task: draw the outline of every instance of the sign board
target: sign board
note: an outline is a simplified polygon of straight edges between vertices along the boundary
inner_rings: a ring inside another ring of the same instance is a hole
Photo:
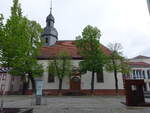
[[[43,80],[36,80],[36,95],[41,96],[42,96],[43,83]]]

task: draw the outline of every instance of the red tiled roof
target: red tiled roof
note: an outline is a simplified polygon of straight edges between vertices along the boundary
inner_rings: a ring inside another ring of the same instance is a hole
[[[133,67],[150,67],[150,64],[143,62],[129,62],[129,65]]]
[[[146,59],[150,58],[150,57],[141,55],[139,55],[133,58],[131,59]]]
[[[80,59],[82,58],[79,54],[78,48],[76,47],[75,42],[76,41],[57,41],[55,45],[51,46],[48,46],[42,47],[40,51],[40,56],[39,54],[38,59],[46,59],[51,58],[57,55],[59,52],[64,50],[68,52],[72,58],[76,59]],[[101,47],[103,51],[106,55],[108,55],[112,52],[110,50],[103,45],[101,45]]]

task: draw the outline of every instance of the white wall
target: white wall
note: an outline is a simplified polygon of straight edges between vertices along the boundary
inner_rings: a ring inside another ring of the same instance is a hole
[[[115,89],[115,81],[113,73],[111,73],[104,71],[104,82],[102,83],[97,83],[96,76],[95,77],[95,89]],[[44,68],[44,73],[42,78],[44,81],[44,89],[58,89],[58,80],[56,76],[55,78],[55,82],[53,83],[48,83],[48,69],[47,71],[48,62],[50,61],[46,60],[39,60],[39,63],[42,64],[43,64]],[[90,89],[91,87],[91,72],[87,72],[87,73],[82,75],[81,78],[81,89]],[[66,77],[63,82],[63,89],[68,89],[70,88],[70,84],[69,77]],[[123,82],[121,73],[118,73],[118,83],[119,89],[123,89]],[[72,62],[73,66],[79,67],[78,66],[78,65],[80,61],[81,60],[72,60]]]

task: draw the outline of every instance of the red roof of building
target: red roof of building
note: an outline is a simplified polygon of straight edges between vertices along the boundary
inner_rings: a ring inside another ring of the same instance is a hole
[[[72,58],[76,59],[80,59],[82,58],[79,54],[78,48],[76,47],[75,42],[76,41],[57,41],[55,45],[51,46],[48,46],[42,47],[40,51],[40,56],[39,54],[38,59],[46,59],[51,58],[57,55],[59,52],[64,50],[68,52]],[[110,50],[103,45],[101,45],[101,47],[103,51],[106,55],[108,55],[112,52]]]
[[[150,57],[141,55],[139,55],[133,58],[131,59],[150,59]]]
[[[150,67],[150,64],[143,62],[129,62],[129,65],[133,67]]]

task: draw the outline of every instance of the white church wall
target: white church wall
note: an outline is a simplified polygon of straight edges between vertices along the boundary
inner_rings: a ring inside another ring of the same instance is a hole
[[[115,89],[115,81],[113,73],[109,73],[105,71],[104,72],[104,82],[99,82],[98,84],[96,75],[95,74],[95,79],[94,86],[95,84],[95,89]],[[87,73],[81,76],[81,89],[90,89],[91,87],[91,83],[90,85],[91,81],[91,76],[92,78],[91,74],[93,74],[91,72],[87,72]],[[118,73],[118,77],[117,75],[118,79],[118,83],[119,89],[123,89],[123,81],[121,73]]]
[[[104,71],[104,82],[102,83],[97,83],[97,79],[95,75],[95,89],[115,89],[115,81],[113,73],[111,73]],[[42,64],[43,64],[44,68],[44,73],[42,79],[43,77],[44,83],[44,89],[58,89],[58,84],[59,82],[56,76],[55,78],[55,82],[53,83],[48,83],[48,73],[47,69],[48,63],[50,61],[46,60],[40,60],[39,63]],[[91,87],[91,72],[87,72],[87,73],[82,75],[81,78],[81,89],[90,89]],[[63,81],[63,86],[62,84],[63,89],[70,89],[70,82],[69,77],[65,77]],[[123,89],[123,85],[122,74],[120,73],[118,73],[118,83],[119,89]],[[79,66],[79,62],[82,60],[72,60],[72,62],[73,66],[77,67]]]
[[[40,59],[39,64],[42,64],[44,68],[44,72],[42,78],[44,81],[44,87],[43,85],[44,89],[58,89],[59,85],[59,80],[56,76],[55,79],[55,81],[53,82],[48,82],[48,71],[47,67],[48,67],[49,60],[41,60]],[[69,79],[70,78],[66,77],[63,79],[62,88],[63,89],[69,89]]]

